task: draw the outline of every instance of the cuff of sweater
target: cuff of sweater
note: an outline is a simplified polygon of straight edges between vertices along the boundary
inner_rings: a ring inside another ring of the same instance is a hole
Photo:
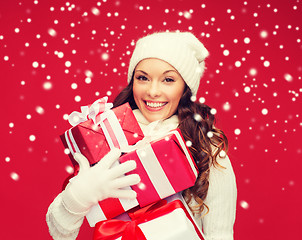
[[[89,210],[90,206],[87,206],[78,201],[74,195],[73,195],[71,191],[66,191],[65,189],[62,193],[62,202],[67,211],[74,214],[86,214]]]

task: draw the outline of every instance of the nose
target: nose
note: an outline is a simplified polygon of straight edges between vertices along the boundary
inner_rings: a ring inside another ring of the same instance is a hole
[[[161,91],[158,81],[151,81],[148,88],[147,92],[150,97],[155,98],[159,96],[160,96]]]

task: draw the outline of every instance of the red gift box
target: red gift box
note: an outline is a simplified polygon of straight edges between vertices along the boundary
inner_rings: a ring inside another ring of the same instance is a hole
[[[97,223],[94,232],[94,240],[100,240],[104,239],[109,240],[159,240],[163,239],[180,240],[186,239],[195,240],[203,240],[205,239],[202,232],[196,223],[188,207],[180,194],[176,194],[166,199],[152,204],[138,210],[129,212],[120,216],[119,219],[106,220]]]
[[[107,199],[92,207],[86,217],[89,223],[92,227],[99,221],[115,217],[132,208],[138,205],[143,207],[151,203],[167,197],[190,187],[194,185],[198,174],[198,170],[181,134],[178,129],[169,132],[166,136],[149,143],[143,140],[137,143],[134,147],[139,149],[123,155],[119,159],[121,163],[130,160],[135,160],[137,164],[136,169],[126,174],[139,174],[141,181],[139,184],[132,186],[132,189],[137,192],[137,200],[113,199]]]
[[[111,110],[105,107],[107,100],[108,99],[104,98],[98,100],[89,106],[82,107],[82,113],[74,112],[71,114],[69,120],[81,119],[72,124],[77,125],[68,130],[60,136],[64,146],[70,150],[69,156],[74,166],[78,166],[77,162],[74,160],[73,155],[76,151],[82,154],[88,159],[90,164],[93,165],[108,153],[112,147],[116,147],[121,148],[126,146],[135,144],[138,141],[143,138],[143,133],[139,126],[133,113],[128,103],[122,105]]]
[[[137,168],[126,174],[131,174],[135,173],[140,175],[141,181],[139,184],[132,186],[132,189],[137,192],[137,199],[141,207],[145,206],[151,203],[167,197],[186,189],[194,185],[198,174],[198,171],[194,161],[188,149],[179,129],[177,129],[169,132],[166,136],[147,144],[134,151],[124,155],[120,159],[121,163],[131,160],[135,160],[137,164]]]

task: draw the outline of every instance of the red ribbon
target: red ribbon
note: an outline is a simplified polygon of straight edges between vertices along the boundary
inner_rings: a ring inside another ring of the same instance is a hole
[[[138,225],[145,222],[150,221],[154,219],[169,213],[173,211],[177,208],[183,208],[188,218],[192,221],[191,217],[180,200],[176,200],[169,203],[165,200],[161,200],[153,204],[149,205],[134,212],[128,213],[132,221],[125,221],[114,219],[102,221],[97,223],[95,227],[94,236],[94,240],[114,240],[122,235],[122,240],[147,240],[143,233]],[[198,230],[195,225],[194,226],[196,230]]]

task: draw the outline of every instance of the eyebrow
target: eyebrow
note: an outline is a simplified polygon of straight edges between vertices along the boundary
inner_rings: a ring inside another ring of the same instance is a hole
[[[165,74],[171,72],[173,72],[178,73],[178,72],[172,69],[171,70],[167,70],[164,72],[162,73]],[[138,69],[136,70],[135,71],[135,72],[139,71],[145,74],[146,75],[147,75],[149,74],[144,71],[139,69]]]
[[[135,72],[138,72],[139,71],[146,75],[147,75],[149,74],[143,71],[138,69],[139,70],[135,70]]]

